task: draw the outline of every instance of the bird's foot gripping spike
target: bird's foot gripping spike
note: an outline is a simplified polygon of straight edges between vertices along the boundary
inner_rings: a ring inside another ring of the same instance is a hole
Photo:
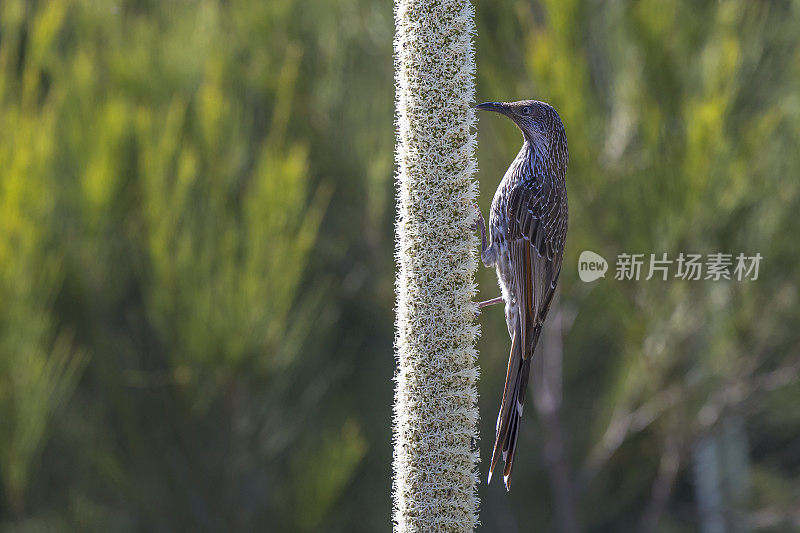
[[[470,227],[473,231],[478,229],[479,228],[479,224],[483,222],[482,218],[482,214],[479,207],[478,203],[473,201],[472,204],[475,209],[477,216],[476,214],[475,220],[471,225]],[[480,223],[478,219],[482,219],[480,221]]]
[[[505,302],[501,296],[488,300],[479,302],[477,303],[478,309],[475,314],[477,319],[480,316],[481,312],[480,310],[484,307],[497,304]]]
[[[479,207],[477,203],[473,203],[477,214],[475,221],[471,224],[470,228],[474,231],[480,229],[482,242],[482,246],[481,250],[483,254],[487,247],[487,240],[485,224],[482,214]]]
[[[504,301],[502,296],[498,296],[498,297],[488,300],[484,301],[478,303],[478,307],[481,308],[496,304],[503,303]]]

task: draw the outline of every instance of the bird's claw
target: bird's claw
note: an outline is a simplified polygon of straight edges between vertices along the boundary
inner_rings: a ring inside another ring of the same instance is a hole
[[[485,232],[485,225],[481,211],[479,206],[476,202],[472,202],[476,212],[476,216],[475,219],[470,226],[470,230],[476,231],[480,229]]]
[[[478,205],[476,202],[473,202],[477,215],[474,222],[470,226],[471,230],[474,231],[480,230],[481,236],[481,253],[485,252],[487,245],[486,229],[484,220],[482,214]]]

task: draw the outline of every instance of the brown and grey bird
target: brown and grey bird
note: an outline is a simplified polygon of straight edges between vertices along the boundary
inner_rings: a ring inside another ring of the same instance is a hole
[[[476,105],[477,109],[497,112],[511,119],[522,130],[524,144],[501,181],[492,201],[489,222],[490,230],[488,244],[483,217],[479,214],[477,223],[482,235],[481,259],[485,266],[496,268],[502,296],[479,304],[479,308],[503,301],[511,345],[505,386],[496,427],[496,437],[489,472],[489,482],[501,452],[505,464],[503,472],[505,488],[509,490],[531,360],[554,294],[561,268],[567,226],[568,212],[565,178],[568,161],[568,145],[563,124],[556,110],[545,102],[531,100],[509,103],[489,102]]]

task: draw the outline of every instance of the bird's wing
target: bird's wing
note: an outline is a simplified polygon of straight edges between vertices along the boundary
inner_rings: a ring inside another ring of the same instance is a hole
[[[524,180],[512,191],[507,205],[509,225],[508,235],[510,259],[513,267],[515,291],[523,328],[522,340],[526,359],[532,354],[541,328],[549,308],[561,268],[567,225],[567,203],[565,190],[552,181],[536,175],[534,179]]]
[[[518,322],[512,326],[512,344],[504,393],[496,429],[496,439],[490,467],[490,478],[501,449],[505,464],[504,471],[504,481],[508,491],[525,394],[529,376],[530,362],[552,299],[560,272],[567,226],[567,207],[566,192],[551,181],[540,175],[523,181],[511,192],[507,206],[509,257],[514,278],[513,287],[518,313]]]

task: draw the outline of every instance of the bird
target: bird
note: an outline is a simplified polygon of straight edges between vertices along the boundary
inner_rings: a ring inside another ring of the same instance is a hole
[[[479,110],[496,112],[507,117],[517,125],[523,136],[522,147],[504,175],[493,197],[489,220],[490,234],[487,242],[485,223],[479,208],[474,228],[481,230],[481,259],[484,266],[496,269],[501,296],[478,304],[479,308],[498,303],[505,303],[505,316],[511,343],[506,380],[496,426],[496,433],[488,477],[488,484],[501,453],[504,461],[503,475],[505,488],[509,491],[531,361],[555,292],[560,273],[568,223],[568,205],[565,179],[569,156],[565,128],[557,111],[549,104],[534,99],[514,102],[487,102],[474,106]]]

